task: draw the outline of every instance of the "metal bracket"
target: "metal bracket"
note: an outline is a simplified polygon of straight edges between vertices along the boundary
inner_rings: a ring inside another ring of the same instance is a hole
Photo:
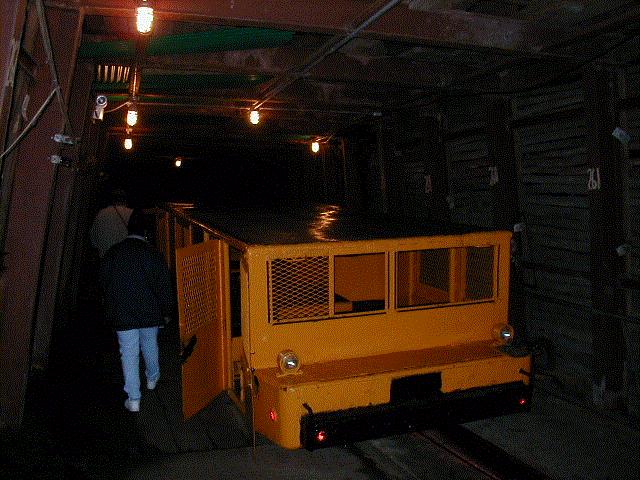
[[[74,145],[75,143],[75,139],[67,135],[56,133],[52,138],[56,143],[60,143],[68,145]]]
[[[194,350],[197,343],[197,337],[194,335],[189,341],[186,345],[182,345],[182,350],[180,354],[180,359],[182,364],[184,364],[192,354]]]
[[[302,405],[307,411],[309,415],[313,415],[314,413],[311,407],[306,402]]]
[[[620,127],[616,127],[613,131],[611,135],[614,137],[624,145],[628,145],[631,142],[632,138],[630,134],[621,128]]]
[[[601,185],[600,178],[600,174],[599,167],[591,167],[593,168],[588,168],[589,178],[587,185],[588,191],[600,190]]]
[[[431,175],[427,175],[429,174],[425,175],[425,192],[426,194],[430,194],[433,192],[432,181]]]
[[[16,39],[12,38],[11,52],[10,57],[11,58],[10,62],[10,68],[5,79],[4,86],[9,88],[13,87],[14,83],[15,75],[17,67],[17,61],[18,55],[20,48],[20,42],[16,41]]]
[[[619,257],[620,257],[624,256],[628,254],[631,246],[627,242],[616,247],[616,252]]]
[[[489,169],[490,175],[490,179],[489,183],[491,187],[497,184],[499,180],[498,173],[498,167],[496,166],[490,166]]]
[[[447,195],[449,196],[446,196],[446,201],[450,210],[453,210],[455,207],[455,203],[453,198],[451,195]]]
[[[28,121],[27,113],[28,107],[30,100],[30,95],[26,94],[23,99],[21,107],[21,116],[24,121]]]

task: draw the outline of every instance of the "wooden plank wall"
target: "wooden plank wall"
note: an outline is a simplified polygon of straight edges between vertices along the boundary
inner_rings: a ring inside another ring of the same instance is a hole
[[[620,126],[631,136],[631,140],[625,148],[628,165],[629,215],[627,233],[627,241],[630,246],[627,258],[627,277],[637,285],[640,281],[640,103],[640,67],[637,66],[628,70],[625,77],[625,97],[621,111]],[[640,291],[636,288],[630,288],[628,296],[628,315],[640,320]]]
[[[497,226],[494,213],[501,208],[514,209],[516,221],[524,226],[517,255],[519,283],[513,287],[514,300],[522,301],[526,328],[523,337],[532,340],[547,339],[551,347],[551,360],[545,367],[565,390],[583,398],[596,401],[598,386],[595,378],[605,371],[615,382],[606,381],[614,400],[622,382],[621,359],[624,341],[613,330],[614,324],[640,318],[640,149],[640,67],[634,65],[618,72],[625,87],[613,88],[616,76],[612,70],[599,76],[599,68],[583,70],[584,78],[576,78],[563,84],[526,91],[502,99],[485,96],[450,98],[440,105],[441,118],[434,114],[430,126],[423,125],[419,118],[396,118],[396,125],[400,125],[393,138],[388,183],[391,210],[428,217],[431,207],[426,199],[424,177],[432,171],[429,160],[445,157],[446,170],[439,173],[447,182],[440,195],[448,201],[448,212],[452,222],[487,228],[510,228],[510,221]],[[595,252],[601,254],[604,262],[618,262],[614,250],[604,243],[592,244],[591,239],[607,221],[607,202],[626,227],[625,243],[629,244],[625,275],[636,286],[627,288],[626,315],[607,304],[599,307],[592,301],[604,293],[621,289],[616,270],[609,276],[603,275],[601,265],[593,262]],[[504,181],[517,185],[517,205],[498,205],[505,198],[495,195],[490,169],[501,163],[493,156],[510,154],[510,145],[500,153],[492,146],[497,128],[494,105],[504,105],[504,120],[512,137],[514,169],[499,172],[498,187]],[[589,191],[590,170],[600,164],[603,187],[614,183],[614,195],[605,202],[604,212],[594,207],[594,194],[600,199],[602,191]],[[621,126],[632,137],[627,146],[613,140],[609,136],[610,122]],[[614,342],[602,343],[592,322],[595,317],[602,318],[602,329],[610,325]],[[592,102],[601,99],[594,85],[604,89],[609,98],[597,105]],[[431,132],[432,140],[419,139],[426,131]],[[613,174],[619,170],[623,171],[622,181]],[[613,79],[609,82],[594,82],[602,78]],[[602,150],[602,155],[593,149],[595,144]]]
[[[448,190],[447,166],[442,138],[443,132],[439,113],[434,111],[393,112],[379,118],[374,131],[357,130],[343,137],[342,152],[343,181],[336,191],[344,192],[343,199],[336,195],[336,200],[352,211],[365,211],[403,217],[414,217],[424,222],[449,223],[450,212],[446,198]],[[325,176],[324,183],[334,180]],[[491,210],[485,213],[491,217]]]
[[[595,362],[591,318],[594,313],[592,305],[592,280],[589,181],[590,127],[585,106],[585,82],[577,80],[566,84],[520,93],[511,98],[512,111],[511,130],[513,137],[517,177],[518,197],[524,231],[519,261],[523,268],[522,283],[513,294],[523,298],[528,339],[548,338],[553,348],[553,362],[547,366],[565,388],[581,396],[591,396]],[[449,200],[452,222],[492,228],[492,203],[489,167],[496,164],[490,153],[486,113],[489,100],[478,99],[449,100],[444,109],[443,129],[448,173]],[[628,186],[619,186],[627,191],[628,205],[611,206],[626,211],[629,249],[627,275],[637,283],[640,279],[640,113],[640,68],[632,67],[625,72],[626,99],[621,99],[618,122],[633,138],[624,149],[628,164]],[[640,292],[636,289],[629,294],[629,317],[638,317],[640,310]]]
[[[626,163],[627,215],[625,243],[629,245],[628,252],[625,258],[625,274],[628,284],[625,290],[626,296],[626,317],[622,322],[626,350],[625,367],[627,402],[627,408],[631,418],[640,419],[640,66],[636,65],[626,69],[624,77],[623,97],[620,102],[619,115],[619,124],[630,136],[630,142],[623,146]]]
[[[524,225],[522,262],[524,267],[525,313],[529,339],[548,338],[553,344],[555,374],[560,377],[565,385],[577,391],[587,391],[591,383],[592,353],[589,317],[591,283],[589,275],[590,261],[589,200],[587,196],[587,144],[581,84],[577,82],[562,86],[542,89],[517,96],[513,100],[513,130],[515,149],[521,172],[521,178],[519,194]]]
[[[490,167],[494,163],[490,160],[487,133],[486,104],[480,99],[461,98],[449,101],[446,107],[445,119],[443,123],[444,137],[448,171],[447,174],[449,187],[448,198],[452,222],[481,227],[492,227],[492,195],[490,187]]]
[[[631,134],[632,140],[629,146],[629,210],[630,208],[628,239],[630,244],[628,269],[630,278],[636,282],[640,282],[640,109],[636,109],[627,112],[627,132]],[[640,291],[634,289],[631,293],[630,314],[636,317],[640,317]]]
[[[441,153],[438,148],[439,134],[437,123],[433,117],[410,115],[400,117],[396,116],[393,120],[394,129],[393,134],[394,151],[390,153],[393,157],[395,180],[389,179],[389,183],[394,189],[394,195],[389,195],[390,199],[396,202],[390,205],[393,210],[400,211],[403,215],[429,219],[438,218],[439,211],[443,207],[439,204],[441,193],[440,184],[446,183],[446,171],[436,165],[442,165]],[[430,175],[430,188],[427,189],[426,175]]]

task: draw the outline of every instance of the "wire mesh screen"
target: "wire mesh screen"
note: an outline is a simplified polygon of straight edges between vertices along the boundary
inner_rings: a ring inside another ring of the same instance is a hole
[[[468,247],[466,250],[467,261],[466,276],[466,289],[464,301],[468,301],[488,299],[492,298],[494,294],[493,289],[494,284],[493,277],[494,247]]]
[[[302,257],[298,258],[275,259],[270,262],[269,279],[270,311],[270,322],[282,322],[306,320],[328,317],[329,313],[329,257]]]
[[[202,326],[214,320],[218,310],[216,291],[216,280],[217,276],[216,265],[213,252],[207,250],[206,252],[187,256],[182,259],[181,282],[185,304],[183,320],[185,325],[185,336],[189,337]]]

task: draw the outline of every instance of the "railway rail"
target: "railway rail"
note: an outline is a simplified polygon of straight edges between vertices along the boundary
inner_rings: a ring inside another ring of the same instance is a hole
[[[502,449],[462,426],[458,425],[452,425],[441,429],[418,432],[414,434],[429,441],[453,455],[466,464],[481,472],[491,479],[498,480],[550,480],[550,477],[519,460]]]
[[[401,479],[406,480],[426,480],[447,478],[449,480],[550,480],[550,477],[531,466],[524,463],[503,450],[462,426],[455,425],[444,428],[416,432],[409,434],[357,443],[346,447],[353,454],[359,457],[365,466],[368,478],[381,478],[389,480]]]

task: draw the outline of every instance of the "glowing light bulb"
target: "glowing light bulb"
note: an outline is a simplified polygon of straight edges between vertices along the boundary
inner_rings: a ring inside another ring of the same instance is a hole
[[[138,32],[142,34],[148,34],[151,30],[154,18],[154,13],[153,8],[148,5],[147,0],[142,0],[141,4],[136,8],[136,27]]]
[[[133,126],[137,123],[138,117],[138,113],[136,109],[133,105],[130,105],[130,106],[127,112],[126,122],[129,126]]]
[[[176,158],[175,162],[175,166],[177,167],[181,167],[182,162],[181,158]]]
[[[255,125],[259,123],[260,119],[260,115],[258,111],[256,110],[251,110],[250,113],[249,118],[251,123]]]
[[[124,143],[124,148],[128,150],[132,149],[133,145],[132,139],[130,138],[125,138]]]
[[[312,152],[315,153],[319,152],[320,147],[319,142],[315,141],[313,143],[312,141],[311,148]]]

